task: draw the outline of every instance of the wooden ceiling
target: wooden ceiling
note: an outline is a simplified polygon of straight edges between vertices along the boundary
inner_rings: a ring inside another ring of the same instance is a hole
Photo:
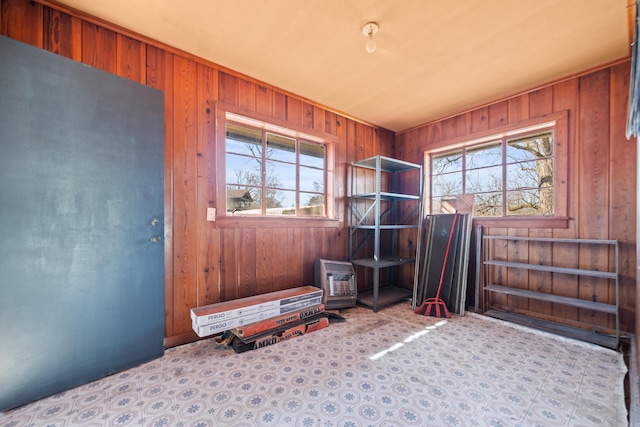
[[[469,0],[447,1],[406,0],[401,2],[385,0],[186,0],[61,0],[60,3],[298,95],[334,110],[393,131],[400,131],[550,82],[628,56],[630,43],[629,31],[631,0]],[[369,21],[378,22],[380,31],[374,36],[378,49],[371,55],[365,51],[366,38],[361,29]]]

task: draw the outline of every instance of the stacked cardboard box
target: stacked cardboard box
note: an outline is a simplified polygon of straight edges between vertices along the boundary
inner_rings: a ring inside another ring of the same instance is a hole
[[[331,321],[342,321],[346,320],[335,311],[324,311],[324,304],[291,314],[249,325],[245,328],[235,328],[229,331],[225,331],[218,341],[230,346],[238,353],[264,347],[327,327]]]
[[[195,332],[201,337],[218,334],[217,340],[231,346],[237,353],[269,345],[329,326],[329,320],[345,320],[338,313],[325,311],[322,302],[323,290],[313,286],[305,286],[296,288],[194,308],[191,310],[192,326]]]
[[[191,310],[192,326],[193,330],[201,337],[218,334],[230,329],[246,325],[321,304],[323,291],[315,286],[304,286],[295,288],[224,302],[194,308]]]

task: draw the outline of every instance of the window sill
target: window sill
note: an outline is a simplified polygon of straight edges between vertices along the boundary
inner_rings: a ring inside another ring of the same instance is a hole
[[[340,224],[339,219],[317,218],[311,217],[307,218],[303,217],[279,217],[243,216],[238,215],[236,216],[219,216],[216,220],[218,227],[223,228],[250,227],[273,228],[293,227],[314,228],[338,228]]]
[[[569,218],[567,217],[542,217],[538,218],[532,217],[501,217],[497,218],[481,217],[474,217],[473,222],[477,225],[482,225],[483,227],[504,228],[535,228],[558,229],[568,228]]]

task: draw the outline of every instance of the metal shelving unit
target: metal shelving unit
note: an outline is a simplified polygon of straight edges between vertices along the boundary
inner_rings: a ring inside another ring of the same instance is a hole
[[[412,290],[397,286],[393,283],[396,267],[409,263],[415,264],[416,254],[410,257],[402,257],[397,255],[397,231],[416,228],[418,235],[421,221],[422,187],[422,169],[420,165],[383,156],[375,156],[352,163],[351,174],[349,245],[350,260],[355,267],[371,269],[373,278],[372,289],[358,292],[358,302],[371,308],[375,311],[384,306],[392,304],[412,296]],[[374,191],[358,193],[355,188],[355,174],[358,169],[368,169],[375,176]],[[412,191],[398,192],[399,177],[404,173],[417,173],[416,187]],[[397,217],[401,204],[410,202],[416,206],[402,218]],[[389,269],[389,283],[381,285],[381,269]],[[388,244],[382,244],[383,234],[385,239]]]
[[[484,243],[483,258],[482,265],[489,266],[537,271],[568,275],[582,276],[613,280],[615,285],[615,304],[602,303],[592,300],[561,296],[548,293],[512,287],[505,284],[496,284],[491,282],[483,287],[484,292],[515,296],[611,314],[615,316],[615,336],[609,336],[584,330],[579,330],[552,322],[535,319],[513,313],[496,310],[485,310],[486,315],[527,325],[573,337],[614,349],[618,348],[620,340],[619,297],[618,240],[580,239],[546,238],[535,238],[508,236],[482,235]],[[523,241],[539,243],[598,245],[613,247],[615,260],[613,268],[608,271],[561,267],[548,264],[538,264],[522,262],[511,262],[492,258],[485,242],[487,241]]]

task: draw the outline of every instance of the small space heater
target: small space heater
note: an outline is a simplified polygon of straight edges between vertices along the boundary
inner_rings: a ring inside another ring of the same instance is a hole
[[[316,259],[315,266],[315,286],[323,289],[323,296],[322,301],[326,309],[351,307],[356,304],[357,296],[357,290],[355,273],[352,264],[349,262],[336,261],[320,259]]]

